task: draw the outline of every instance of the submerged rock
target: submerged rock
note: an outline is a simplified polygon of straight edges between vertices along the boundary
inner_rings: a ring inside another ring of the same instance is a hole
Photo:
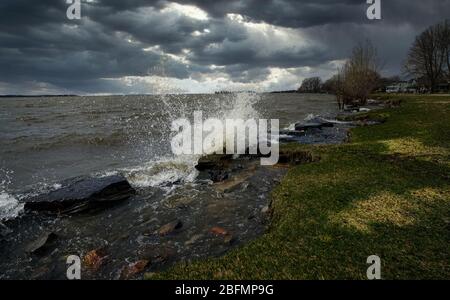
[[[234,236],[230,234],[226,234],[228,235],[225,235],[223,240],[224,242],[224,244],[228,245],[232,245],[235,241],[236,240]]]
[[[72,214],[77,213],[91,209],[106,206],[128,198],[136,192],[123,176],[115,175],[101,178],[85,177],[79,177],[72,179],[63,182],[60,189],[25,200],[25,209],[33,211],[43,211],[55,213]]]
[[[228,233],[224,228],[218,227],[214,227],[210,229],[210,231],[213,235],[218,236],[224,236],[228,235]]]
[[[179,229],[181,229],[183,225],[181,221],[177,220],[172,222],[171,222],[163,226],[158,230],[158,234],[161,236],[164,236],[172,233]]]
[[[261,213],[264,214],[268,214],[270,210],[269,206],[265,206],[261,209]]]
[[[196,234],[192,236],[189,240],[185,242],[185,245],[192,245],[196,243],[196,242],[202,238],[203,238],[203,234]]]
[[[141,260],[134,263],[130,264],[126,266],[121,270],[120,279],[125,280],[127,280],[140,273],[142,273],[149,264],[149,260]]]
[[[88,268],[94,271],[97,271],[105,262],[107,258],[107,254],[105,249],[103,248],[99,248],[101,249],[96,249],[88,252],[83,258],[83,264]]]
[[[177,252],[174,248],[164,246],[162,247],[155,247],[153,246],[151,247],[143,250],[141,256],[144,260],[150,260],[152,263],[157,264],[164,263],[166,262],[175,256]]]
[[[164,205],[169,208],[183,208],[188,206],[194,202],[195,198],[188,196],[179,195],[175,195],[168,198],[163,201]]]
[[[56,234],[52,232],[48,232],[43,234],[34,241],[27,245],[25,249],[26,252],[30,254],[40,254],[44,252],[50,248],[53,244],[57,238]]]

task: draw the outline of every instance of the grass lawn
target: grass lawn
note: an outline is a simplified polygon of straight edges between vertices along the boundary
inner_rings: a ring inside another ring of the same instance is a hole
[[[381,275],[383,279],[450,279],[450,96],[383,96],[384,98],[403,99],[402,107],[371,113],[375,117],[387,117],[387,122],[381,125],[356,128],[351,131],[351,143],[335,146],[316,146],[290,145],[291,150],[308,150],[321,157],[320,161],[291,168],[279,187],[273,191],[273,217],[269,231],[263,236],[246,245],[231,251],[223,257],[204,260],[188,264],[180,263],[163,273],[154,275],[151,279],[366,279],[367,257],[373,254],[380,256],[382,264]]]

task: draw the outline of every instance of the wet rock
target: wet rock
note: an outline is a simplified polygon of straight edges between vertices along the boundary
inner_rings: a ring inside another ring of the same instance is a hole
[[[173,233],[178,230],[181,229],[183,225],[181,221],[180,220],[176,220],[176,221],[171,222],[161,227],[157,232],[160,236],[164,236]]]
[[[95,208],[99,208],[113,204],[117,202],[128,198],[136,192],[123,176],[115,175],[101,178],[83,177],[79,177],[65,181],[60,189],[25,200],[25,209],[33,211],[44,211],[54,213],[72,214],[77,213]]]
[[[304,136],[304,131],[290,130],[280,130],[279,133],[280,135],[297,136]]]
[[[300,132],[314,129],[318,129],[320,130],[325,127],[333,127],[335,123],[326,120],[321,117],[315,117],[311,119],[304,123],[296,123],[295,126],[295,131],[299,131]]]
[[[120,279],[125,280],[127,280],[140,273],[143,272],[150,262],[147,260],[140,260],[136,262],[128,265],[123,268],[120,275]]]
[[[213,169],[209,170],[200,172],[196,179],[197,182],[202,182],[210,184],[210,183],[214,183],[223,181],[229,178],[230,174],[229,175],[229,170],[225,169],[224,170],[218,169]]]
[[[229,234],[226,234],[224,237],[224,244],[228,245],[232,245],[235,241],[236,240],[233,235]]]
[[[5,237],[9,234],[12,233],[12,230],[2,223],[0,221],[0,237]]]
[[[228,233],[224,228],[220,227],[214,227],[210,229],[210,232],[216,236],[224,236],[228,234]]]
[[[88,268],[94,271],[97,271],[106,261],[107,257],[108,257],[105,249],[104,248],[100,248],[88,252],[83,258],[83,264]]]
[[[154,263],[162,263],[166,262],[177,254],[176,250],[170,247],[162,247],[160,248],[152,247],[150,248],[145,249],[141,252],[141,256],[144,260],[148,260]]]
[[[315,123],[309,122],[307,123],[299,123],[295,124],[295,130],[298,131],[305,131],[311,129],[322,129],[323,125],[322,123]]]
[[[195,168],[200,172],[199,179],[209,179],[215,182],[219,182],[225,180],[229,177],[230,170],[229,168],[232,157],[232,155],[220,154],[210,154],[212,155],[207,155],[200,158]]]
[[[247,184],[248,185],[244,188],[247,188],[249,183],[246,181],[256,172],[256,168],[254,166],[250,166],[245,170],[235,174],[229,178],[220,182],[215,183],[214,187],[219,191],[225,193],[231,192],[235,190],[239,187],[241,187],[245,184]]]
[[[291,143],[296,142],[296,140],[294,136],[279,136],[279,142],[282,143]]]
[[[232,157],[232,155],[222,154],[212,154],[210,155],[202,156],[195,167],[198,171],[205,171],[215,169],[222,169],[224,168],[228,165],[229,161]]]
[[[164,205],[169,208],[177,208],[189,206],[194,200],[192,197],[180,195],[174,195],[165,200],[164,201]]]
[[[26,252],[30,254],[41,254],[43,253],[53,246],[57,238],[56,234],[52,232],[48,233],[44,233],[34,241],[27,245],[25,249]]]
[[[321,117],[317,117],[319,116],[313,118],[309,120],[308,119],[308,123],[314,123],[321,124],[321,127],[334,127],[334,123],[327,120]]]
[[[190,245],[194,244],[204,236],[201,234],[195,234],[197,235],[193,235],[189,240],[185,242],[185,245]]]
[[[231,201],[231,200],[227,198],[223,200],[225,201],[214,201],[214,202],[207,205],[206,210],[206,215],[211,216],[218,216],[222,215],[224,211],[228,211],[234,207],[236,206],[235,202]]]
[[[228,171],[224,170],[212,170],[208,172],[210,176],[210,179],[214,182],[220,182],[225,180],[229,178],[230,175]]]

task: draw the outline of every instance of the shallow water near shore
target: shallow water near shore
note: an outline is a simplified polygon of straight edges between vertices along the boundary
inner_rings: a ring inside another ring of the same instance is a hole
[[[198,180],[195,166],[199,156],[172,157],[170,149],[170,121],[180,117],[191,118],[194,111],[202,110],[205,118],[280,119],[280,127],[285,128],[312,115],[333,116],[338,110],[333,96],[323,95],[276,94],[237,94],[233,95],[195,95],[34,98],[10,99],[0,101],[2,116],[0,120],[1,155],[0,164],[0,217],[11,231],[0,243],[0,278],[40,278],[63,279],[66,274],[65,258],[69,255],[83,256],[90,250],[106,248],[107,258],[103,267],[95,272],[86,271],[85,278],[120,278],[122,268],[139,260],[151,261],[146,271],[159,271],[178,261],[186,261],[221,254],[262,234],[266,227],[271,188],[275,187],[286,171],[282,168],[264,167],[253,161],[234,161],[237,167],[232,179],[218,184]],[[43,214],[30,214],[17,218],[23,212],[21,200],[31,195],[57,189],[62,180],[82,175],[106,176],[112,174],[123,174],[137,191],[136,195],[120,204],[96,213],[57,218]],[[48,231],[58,235],[55,245],[47,252],[39,256],[27,254],[25,250],[28,244]],[[164,237],[155,233],[161,226],[176,219],[184,225],[175,233]],[[223,228],[227,233],[227,238],[210,233],[213,227]]]

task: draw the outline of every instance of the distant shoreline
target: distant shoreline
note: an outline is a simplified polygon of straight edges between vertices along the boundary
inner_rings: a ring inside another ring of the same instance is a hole
[[[79,97],[79,95],[0,95],[0,98],[40,98],[47,97],[45,98],[52,97]]]
[[[58,95],[53,94],[49,95],[0,95],[0,98],[45,98],[68,97],[95,97],[100,96],[98,97],[111,96],[148,96],[161,95],[159,94],[118,94],[96,95],[82,95],[70,94],[66,94]],[[296,93],[301,94],[312,94],[310,93],[303,93],[299,92],[296,90],[288,90],[284,91],[276,91],[262,92],[259,94],[292,94]],[[199,93],[199,95],[209,94],[213,94],[220,95],[223,93]],[[235,92],[230,92],[229,94],[233,94]],[[327,94],[325,93],[317,93],[320,94]],[[188,93],[186,94],[190,94],[192,93]],[[228,93],[224,93],[222,94],[226,94]]]

